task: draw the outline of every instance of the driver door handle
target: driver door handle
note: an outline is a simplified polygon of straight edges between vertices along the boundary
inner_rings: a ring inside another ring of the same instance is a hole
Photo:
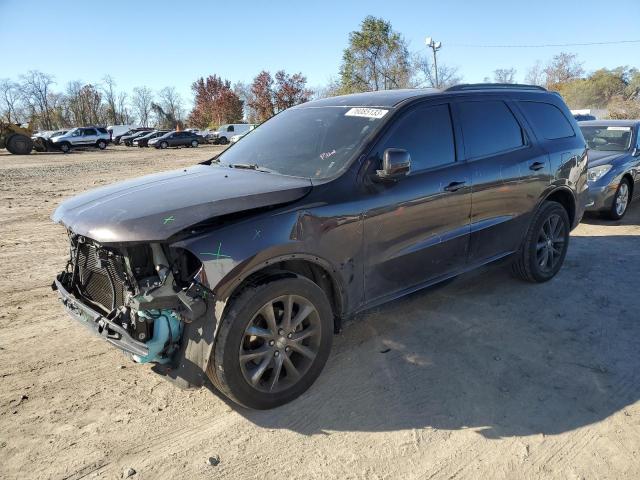
[[[546,165],[542,162],[535,162],[529,166],[529,169],[535,171],[543,169],[545,166]]]
[[[454,192],[460,189],[464,186],[466,182],[464,181],[456,181],[452,182],[444,188],[445,191],[450,192]]]

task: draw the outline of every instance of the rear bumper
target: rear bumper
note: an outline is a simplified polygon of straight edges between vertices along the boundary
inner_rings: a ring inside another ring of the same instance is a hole
[[[149,350],[145,344],[136,340],[128,334],[126,330],[105,317],[100,313],[78,300],[72,293],[68,292],[63,284],[64,272],[57,276],[52,285],[52,289],[57,291],[59,298],[70,316],[88,328],[95,334],[125,352],[143,357],[149,354]]]

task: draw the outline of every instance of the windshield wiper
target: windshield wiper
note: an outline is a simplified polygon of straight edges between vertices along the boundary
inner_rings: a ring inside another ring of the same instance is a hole
[[[271,173],[278,173],[273,170],[269,169],[265,167],[262,167],[256,164],[236,163],[232,163],[234,164],[228,164],[229,168],[248,169],[262,172]]]

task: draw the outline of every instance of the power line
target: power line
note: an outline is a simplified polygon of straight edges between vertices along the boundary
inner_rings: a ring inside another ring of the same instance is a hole
[[[467,44],[462,44],[448,43],[447,46],[454,47],[477,48],[534,48],[557,47],[587,46],[603,45],[626,44],[640,43],[640,39],[636,40],[622,40],[612,41],[596,42],[574,43],[548,44],[515,45],[489,45]]]

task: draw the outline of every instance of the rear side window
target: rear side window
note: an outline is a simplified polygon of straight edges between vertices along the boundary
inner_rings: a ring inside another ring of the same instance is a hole
[[[560,109],[554,105],[548,103],[524,101],[519,103],[519,105],[532,125],[535,130],[546,139],[550,140],[571,137],[576,135],[570,123]]]
[[[406,114],[396,122],[390,133],[383,142],[377,153],[381,157],[386,148],[397,148],[407,150],[411,157],[411,171],[415,172],[455,162],[455,153],[453,132],[450,114],[448,105],[438,105],[436,106],[419,106]]]
[[[95,129],[87,129],[85,130],[84,131],[84,135],[87,136],[97,135],[97,133]]]
[[[524,141],[522,129],[513,114],[503,101],[478,101],[476,102],[463,102],[458,104],[465,148],[467,158],[473,158],[482,157],[514,149],[524,145]]]

